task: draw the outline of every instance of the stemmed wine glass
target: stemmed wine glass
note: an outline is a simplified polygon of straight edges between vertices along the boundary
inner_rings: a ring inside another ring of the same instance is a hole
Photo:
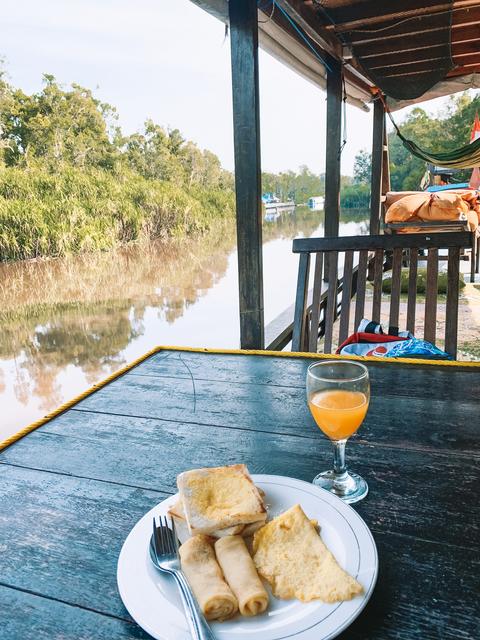
[[[334,449],[334,457],[333,470],[324,471],[314,478],[313,483],[333,493],[349,504],[363,499],[368,494],[368,486],[365,480],[357,474],[348,472],[345,461],[345,448],[348,438],[356,432],[362,423],[368,410],[370,395],[370,387],[368,369],[362,364],[351,361],[334,360],[317,362],[309,366],[307,373],[307,401],[313,417],[318,426],[332,442]]]

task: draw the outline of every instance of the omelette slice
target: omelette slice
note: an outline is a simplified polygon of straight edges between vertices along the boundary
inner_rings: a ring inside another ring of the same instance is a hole
[[[296,598],[304,602],[319,599],[327,603],[349,600],[362,592],[363,588],[358,582],[340,567],[335,558],[325,545],[311,521],[307,518],[299,504],[291,508],[265,525],[255,534],[253,544],[253,559],[259,574],[267,580],[275,596],[281,599]]]

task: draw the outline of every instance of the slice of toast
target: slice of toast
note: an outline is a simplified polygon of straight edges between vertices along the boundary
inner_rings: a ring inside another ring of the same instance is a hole
[[[169,508],[168,513],[175,522],[176,527],[179,539],[183,542],[182,536],[180,534],[181,531],[185,539],[185,530],[188,533],[188,527],[183,506],[181,499],[178,499],[176,503]],[[243,530],[247,527],[251,527],[258,523],[254,523],[253,525],[245,525],[241,524],[213,531],[209,535],[215,538],[226,537],[224,536],[243,534]],[[192,528],[192,535],[198,535],[196,529]],[[257,524],[259,525],[253,530],[256,530],[263,525],[263,521]],[[187,534],[186,538],[191,537]]]
[[[216,531],[239,525],[245,525],[256,522],[264,522],[267,515],[262,496],[253,482],[246,466],[241,464],[222,467],[197,469],[181,473],[177,478],[177,483],[186,519],[191,532],[209,534]]]

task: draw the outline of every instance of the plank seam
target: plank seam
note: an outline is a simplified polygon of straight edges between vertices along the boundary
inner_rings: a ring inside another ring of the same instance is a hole
[[[94,613],[100,615],[127,623],[131,625],[138,626],[135,621],[128,617],[124,617],[92,608],[87,606],[78,604],[52,596],[42,594],[34,590],[15,586],[0,581],[0,586],[15,591],[17,591],[47,600],[60,603],[69,606]]]
[[[231,425],[226,425],[179,420],[172,418],[164,418],[134,415],[130,414],[109,413],[96,410],[84,409],[72,409],[72,411],[102,415],[148,420],[153,420],[161,422],[170,422],[187,426],[195,426],[225,429],[230,429],[247,433],[261,433],[267,435],[273,435],[305,439],[315,441],[318,445],[318,436],[314,435],[314,428],[312,435],[301,434],[297,432],[282,432]],[[360,437],[354,441],[350,441],[349,445],[357,446],[358,445],[387,450],[400,450],[415,453],[429,453],[441,456],[452,456],[452,452],[439,450],[433,446],[431,447],[426,446],[418,447],[409,446],[404,443],[394,444],[387,444],[380,442],[370,441]],[[92,438],[83,438],[80,436],[54,432],[44,430],[40,432],[41,437],[45,435],[61,438],[72,438],[76,440],[92,441]],[[456,450],[453,455],[468,458],[475,458],[480,457],[480,450],[478,453],[470,449],[467,450]],[[61,475],[71,475],[74,477],[89,479],[89,477],[81,476],[77,476],[73,474],[58,472]],[[117,484],[134,487],[136,485],[126,485],[112,481],[113,484]],[[11,464],[14,466],[16,464],[7,462],[2,464]],[[23,467],[27,469],[32,467]]]
[[[101,483],[135,489],[138,489],[157,493],[163,496],[168,497],[177,493],[170,490],[156,489],[139,485],[132,485],[111,480],[102,479],[88,476],[85,476],[52,470],[22,465],[17,463],[5,462],[0,460],[0,465],[7,467],[11,467],[23,469],[30,471],[34,471],[42,473],[46,473],[70,478],[90,480]]]

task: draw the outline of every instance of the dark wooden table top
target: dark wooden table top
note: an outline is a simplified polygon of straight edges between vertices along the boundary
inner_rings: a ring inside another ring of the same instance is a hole
[[[160,352],[0,453],[0,638],[12,640],[111,640],[149,638],[130,618],[119,597],[116,585],[116,563],[123,541],[138,519],[157,503],[175,491],[176,474],[188,468],[246,462],[251,472],[287,475],[308,481],[331,464],[331,447],[312,422],[305,400],[305,374],[310,358],[201,353],[169,349]],[[355,623],[340,637],[345,640],[464,640],[479,638],[480,512],[480,431],[480,367],[368,363],[372,384],[372,401],[365,424],[347,446],[347,461],[369,481],[370,495],[355,507],[372,530],[379,550],[379,579],[371,601]]]

